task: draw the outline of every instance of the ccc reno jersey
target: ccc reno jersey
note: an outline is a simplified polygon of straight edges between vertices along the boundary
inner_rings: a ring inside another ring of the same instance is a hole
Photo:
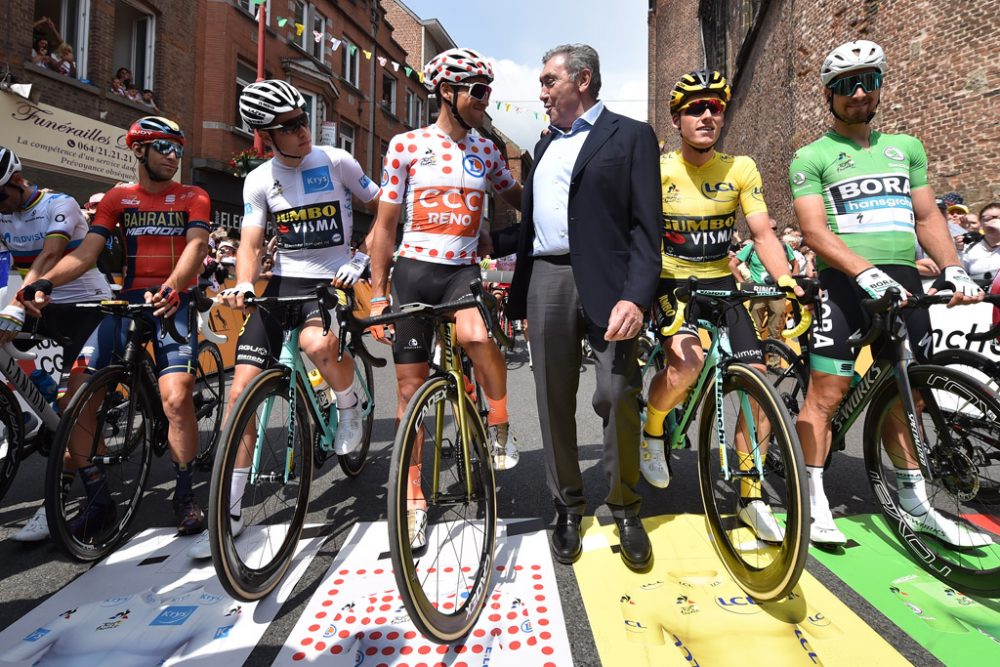
[[[434,124],[419,130],[398,135],[391,140],[384,164],[382,186],[387,202],[405,205],[405,223],[399,256],[424,261],[452,265],[476,264],[480,226],[488,184],[498,194],[514,186],[515,181],[494,142],[471,133],[456,143]]]
[[[16,268],[25,275],[50,237],[62,238],[68,241],[64,254],[68,254],[78,247],[88,232],[88,225],[75,199],[67,195],[46,190],[38,190],[28,204],[22,209],[11,214],[0,214],[0,230],[4,244],[11,253]],[[53,290],[52,299],[53,303],[70,303],[110,297],[111,292],[106,279],[96,268],[92,268],[75,280]]]
[[[380,188],[365,175],[357,161],[344,150],[323,146],[314,146],[309,154],[294,168],[287,167],[276,159],[272,159],[252,171],[246,178],[243,191],[244,215],[241,227],[265,228],[269,217],[275,221],[277,242],[273,275],[308,278],[333,277],[340,266],[350,260],[350,243],[353,227],[352,194],[367,203],[379,195]]]
[[[923,146],[917,138],[902,134],[892,135],[871,131],[869,149],[862,148],[852,140],[830,131],[821,138],[802,148],[794,156],[788,172],[793,199],[808,195],[822,195],[829,228],[842,239],[850,250],[876,265],[885,264],[915,266],[915,234],[911,190],[927,186],[927,160]],[[827,263],[820,261],[817,268],[827,268]]]
[[[731,274],[728,265],[728,249],[735,231],[737,206],[741,208],[745,216],[767,212],[761,177],[753,160],[746,156],[735,156],[716,152],[710,160],[700,167],[687,163],[678,150],[660,156],[660,164],[664,226],[661,277],[681,279],[694,275],[703,278],[725,277]]]
[[[92,233],[99,233],[106,242],[111,238],[117,224],[124,231],[126,256],[124,290],[146,288],[160,285],[171,275],[187,243],[187,232],[192,229],[209,230],[210,202],[208,194],[199,187],[173,183],[160,193],[150,193],[137,184],[118,186],[108,192],[98,206],[91,229]],[[179,286],[184,289],[195,284],[194,278],[189,285]]]

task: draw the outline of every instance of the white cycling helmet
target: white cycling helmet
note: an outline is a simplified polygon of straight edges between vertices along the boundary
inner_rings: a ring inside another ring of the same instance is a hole
[[[433,93],[441,83],[460,83],[466,79],[478,76],[485,76],[491,83],[494,78],[492,66],[482,55],[472,49],[462,48],[454,48],[438,54],[427,63],[424,68],[424,85]]]
[[[883,49],[876,43],[866,40],[857,40],[842,44],[834,49],[826,58],[822,65],[820,74],[823,85],[828,86],[834,79],[843,74],[863,69],[875,68],[884,76],[887,64]]]
[[[274,125],[276,116],[305,107],[306,101],[300,92],[292,85],[282,80],[264,80],[246,86],[240,96],[239,103],[239,111],[242,119],[250,127],[256,129],[265,129]]]
[[[14,173],[21,172],[22,168],[21,162],[16,154],[11,150],[4,147],[0,146],[0,187],[5,186],[10,180]]]

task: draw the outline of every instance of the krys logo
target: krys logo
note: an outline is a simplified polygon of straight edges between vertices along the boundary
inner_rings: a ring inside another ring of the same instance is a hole
[[[198,608],[197,606],[170,606],[163,610],[149,625],[152,626],[179,626],[184,624]]]
[[[483,160],[477,156],[471,155],[465,157],[463,163],[465,171],[470,175],[474,177],[482,177],[485,173],[486,168]]]
[[[303,189],[306,194],[325,191],[330,191],[334,190],[328,166],[323,166],[302,171]]]

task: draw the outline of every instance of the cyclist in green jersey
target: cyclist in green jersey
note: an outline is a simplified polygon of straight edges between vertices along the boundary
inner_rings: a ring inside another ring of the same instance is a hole
[[[847,345],[848,336],[865,325],[860,302],[862,298],[879,298],[891,287],[906,295],[923,293],[914,260],[916,240],[943,271],[933,288],[954,290],[949,307],[983,300],[982,290],[969,278],[958,257],[927,180],[926,154],[920,141],[908,135],[889,135],[870,129],[879,103],[886,63],[883,49],[872,41],[860,40],[841,44],[828,55],[821,68],[824,93],[834,119],[831,131],[798,151],[791,162],[789,176],[795,211],[806,243],[817,253],[819,276],[823,289],[822,326],[814,330],[810,362],[812,370],[809,388],[797,425],[807,467],[812,515],[811,540],[818,543],[841,544],[847,540],[835,525],[823,487],[823,467],[831,445],[831,418],[849,389],[854,372],[854,351]],[[971,544],[988,538],[934,511],[928,501],[924,481],[911,447],[902,444],[894,454],[901,506],[913,531],[933,534],[949,544]],[[907,326],[916,359],[924,359],[930,354],[930,320],[925,308],[908,313]]]

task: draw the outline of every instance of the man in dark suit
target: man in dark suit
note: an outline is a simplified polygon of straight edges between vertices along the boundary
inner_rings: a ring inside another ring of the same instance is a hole
[[[586,506],[578,457],[575,410],[581,360],[581,339],[586,336],[595,354],[597,373],[593,404],[604,425],[602,465],[610,488],[606,501],[619,528],[622,558],[631,569],[645,570],[651,562],[650,543],[638,516],[641,499],[636,490],[639,478],[640,412],[638,397],[641,389],[635,342],[647,307],[654,295],[660,269],[660,190],[657,140],[650,126],[608,111],[597,98],[601,84],[598,53],[590,46],[575,44],[556,47],[544,55],[540,95],[553,124],[535,148],[533,171],[524,190],[522,224],[494,236],[495,255],[502,256],[517,248],[518,258],[507,313],[512,320],[527,317],[530,326],[537,401],[549,486],[558,514],[551,547],[557,561],[573,563],[581,552],[580,522]]]

